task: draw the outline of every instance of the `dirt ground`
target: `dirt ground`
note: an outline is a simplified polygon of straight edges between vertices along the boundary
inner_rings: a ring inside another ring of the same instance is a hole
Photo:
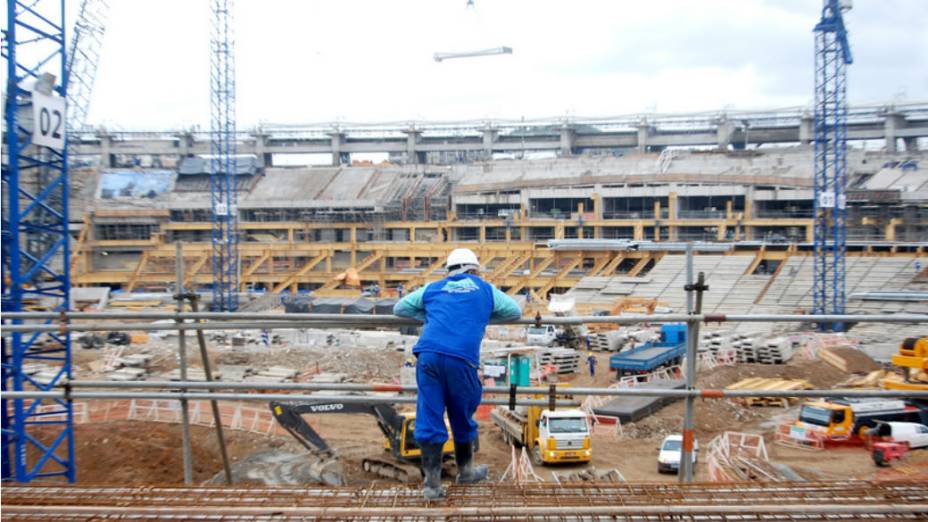
[[[182,484],[181,427],[171,424],[135,421],[116,421],[75,427],[78,480],[85,483],[124,484]],[[807,477],[863,479],[928,472],[928,451],[914,451],[907,461],[888,470],[876,468],[863,447],[838,448],[816,453],[781,447],[772,442],[777,425],[796,418],[798,408],[746,407],[727,400],[696,400],[696,437],[704,450],[712,438],[726,431],[763,433],[771,461],[787,465]],[[269,349],[257,343],[235,348],[209,341],[212,364],[245,364],[257,367],[277,365],[299,369],[302,380],[318,372],[344,373],[357,382],[395,382],[404,357],[402,351],[371,347],[274,345]],[[593,466],[598,470],[617,469],[627,480],[673,482],[677,477],[656,472],[657,447],[667,434],[681,432],[684,404],[678,400],[648,418],[623,426],[621,439],[603,430],[596,430],[593,441]],[[342,455],[341,467],[349,484],[366,484],[379,478],[361,470],[361,458],[373,455],[389,457],[382,451],[382,436],[372,416],[323,415],[312,419],[319,433]],[[798,356],[785,365],[743,364],[699,372],[697,385],[702,388],[722,388],[748,377],[805,379],[817,388],[830,388],[845,380],[849,375],[823,362],[803,360]],[[285,481],[304,477],[295,469],[315,459],[291,437],[271,437],[226,429],[229,453],[233,463],[249,460],[235,469],[247,469],[253,461],[278,467],[283,459],[289,470],[280,474]],[[211,430],[196,426],[192,427],[195,482],[209,481],[222,469],[215,437]],[[493,478],[501,476],[511,461],[511,451],[491,421],[480,421],[481,444],[479,460],[489,464]],[[149,343],[124,348],[122,354],[147,353],[154,357],[148,368],[152,376],[177,368],[176,339],[153,339]],[[607,386],[616,379],[608,370],[608,353],[596,352],[598,373],[592,378],[584,365],[580,373],[561,379],[575,386]],[[93,367],[117,349],[74,350],[77,378],[95,378]],[[547,481],[552,471],[565,472],[583,467],[576,464],[535,469]],[[189,363],[193,368],[201,365],[193,336],[188,338]],[[702,454],[696,470],[696,480],[708,479]]]
[[[179,484],[183,482],[180,425],[137,421],[116,421],[75,426],[78,482],[122,485]],[[864,479],[902,477],[928,473],[928,451],[914,451],[904,462],[887,469],[876,468],[864,448],[851,447],[812,452],[781,447],[773,443],[774,429],[780,422],[796,418],[796,408],[747,407],[724,400],[713,399],[696,401],[696,438],[704,448],[713,437],[725,431],[740,431],[764,434],[771,460],[791,467],[804,476],[831,479],[853,478]],[[594,436],[592,465],[599,470],[617,468],[629,481],[672,482],[678,480],[675,476],[657,473],[656,465],[657,447],[666,434],[679,432],[682,424],[683,402],[678,400],[649,418],[622,427],[624,438],[598,431]],[[349,483],[358,485],[372,482],[379,478],[361,470],[360,461],[366,455],[386,456],[381,449],[382,437],[373,418],[365,416],[327,415],[314,418],[318,432],[343,455],[342,468]],[[719,368],[699,374],[699,387],[720,388],[742,379],[753,376],[806,379],[816,387],[829,388],[845,379],[848,375],[822,362],[796,359],[785,365],[765,365],[753,364]],[[287,454],[288,459],[308,462],[313,459],[304,448],[288,437],[271,437],[226,429],[228,450],[233,463],[263,453]],[[213,430],[192,426],[195,482],[208,481],[223,470]],[[499,429],[484,420],[480,427],[481,441],[479,460],[488,464],[493,477],[499,478],[511,461],[511,449],[502,442]],[[593,378],[585,371],[566,380],[574,386],[607,386],[615,377],[602,369],[608,367],[608,354],[599,353],[598,373]],[[535,469],[547,481],[552,471],[565,472],[582,467],[577,464]],[[696,480],[707,480],[704,462],[700,460],[696,470]],[[397,354],[389,353],[383,364],[393,368]]]

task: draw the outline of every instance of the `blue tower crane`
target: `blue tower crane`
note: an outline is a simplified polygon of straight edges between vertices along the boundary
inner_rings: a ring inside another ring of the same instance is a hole
[[[845,291],[847,149],[847,88],[846,67],[853,62],[842,12],[847,9],[840,0],[824,0],[821,18],[815,28],[815,106],[814,129],[814,258],[813,314],[844,314],[846,296]],[[818,326],[824,330],[839,330],[842,325],[835,323],[823,323]]]
[[[239,276],[236,141],[234,42],[232,23],[233,0],[211,0],[212,19],[210,92],[211,96],[211,151],[210,174],[211,207],[213,213],[212,244],[213,308],[222,311],[234,311],[238,308]]]
[[[67,62],[65,51],[65,2],[61,0],[8,0],[2,54],[7,66],[7,81],[4,103],[4,151],[2,169],[2,312],[18,312],[38,308],[65,312],[69,306],[68,161],[66,132]],[[4,399],[2,403],[2,479],[24,482],[51,477],[63,477],[73,483],[75,474],[72,403],[67,399]],[[33,334],[14,332],[2,339],[2,390],[7,391],[49,391],[71,377],[71,351],[70,334],[61,332]],[[4,319],[5,324],[17,324],[23,321]],[[42,372],[33,371],[41,364]]]

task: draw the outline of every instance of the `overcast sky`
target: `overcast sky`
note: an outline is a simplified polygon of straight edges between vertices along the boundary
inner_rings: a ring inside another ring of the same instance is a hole
[[[476,8],[467,8],[465,0],[237,0],[235,10],[238,128],[249,129],[260,123],[353,122],[612,115],[636,113],[771,108],[810,105],[813,97],[813,27],[820,16],[821,0],[600,0],[476,0]],[[90,124],[124,129],[209,127],[209,3],[204,0],[110,0],[110,15],[89,117]],[[854,0],[854,8],[846,17],[855,62],[849,69],[850,103],[928,100],[928,0]],[[514,48],[512,55],[434,62],[434,52],[491,48],[505,45]]]

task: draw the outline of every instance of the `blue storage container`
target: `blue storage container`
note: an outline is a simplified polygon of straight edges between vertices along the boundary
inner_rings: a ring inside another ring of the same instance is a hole
[[[662,325],[661,330],[662,343],[673,345],[682,344],[686,342],[687,334],[687,327],[685,323],[670,323]]]

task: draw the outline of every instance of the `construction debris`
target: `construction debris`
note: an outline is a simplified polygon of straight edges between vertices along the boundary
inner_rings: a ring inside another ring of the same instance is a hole
[[[618,469],[614,468],[606,470],[598,470],[593,466],[588,467],[577,471],[563,472],[551,472],[552,480],[557,483],[578,482],[585,482],[590,481],[599,483],[602,482],[626,482],[626,479]]]
[[[727,390],[746,390],[767,391],[782,391],[808,389],[813,389],[812,384],[805,380],[793,380],[755,377],[742,380],[725,388]],[[735,402],[739,402],[747,406],[776,406],[785,408],[789,406],[791,402],[795,402],[799,399],[795,397],[744,397],[733,399]]]
[[[849,347],[823,347],[818,350],[818,357],[824,361],[848,373],[867,373],[879,369],[879,365],[871,358],[868,355],[857,349]]]

